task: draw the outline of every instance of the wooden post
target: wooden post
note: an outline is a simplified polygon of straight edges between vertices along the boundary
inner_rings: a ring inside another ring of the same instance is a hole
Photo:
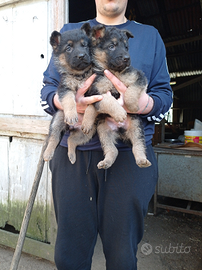
[[[51,31],[55,30],[60,31],[60,30],[66,22],[67,24],[69,20],[69,7],[68,0],[51,0],[50,3],[50,25]]]

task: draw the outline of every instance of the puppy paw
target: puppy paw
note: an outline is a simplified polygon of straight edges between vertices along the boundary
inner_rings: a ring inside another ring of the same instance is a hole
[[[134,113],[138,112],[139,108],[138,103],[137,105],[135,104],[129,104],[131,105],[127,104],[126,105],[127,108],[130,112]]]
[[[111,162],[104,160],[102,161],[100,161],[97,165],[98,169],[109,169],[107,168],[111,167],[112,163],[111,165]]]
[[[53,158],[54,152],[54,151],[49,152],[51,151],[45,151],[43,155],[44,162],[45,161],[49,161]]]
[[[129,109],[128,107],[129,111],[130,111],[134,113],[138,112],[139,110],[140,109],[138,105],[134,105],[135,106],[131,106]]]
[[[88,134],[92,129],[92,126],[84,124],[82,124],[81,129],[84,134]]]
[[[71,163],[74,164],[76,161],[76,157],[75,153],[68,153],[68,156]]]
[[[152,165],[150,161],[146,159],[138,159],[140,160],[136,160],[136,164],[141,168],[145,168],[151,166]]]
[[[65,123],[67,123],[69,125],[75,125],[78,121],[78,117],[77,113],[68,113],[70,114],[65,114],[65,120],[64,118]]]
[[[124,122],[126,120],[127,116],[127,112],[123,109],[122,111],[117,114],[114,118],[115,121],[118,122]]]

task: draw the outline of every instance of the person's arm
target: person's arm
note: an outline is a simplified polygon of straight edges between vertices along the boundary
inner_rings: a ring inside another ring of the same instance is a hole
[[[155,121],[160,122],[164,117],[171,107],[173,98],[172,89],[170,85],[170,78],[167,65],[166,56],[166,52],[164,44],[157,30],[156,33],[156,48],[150,78],[148,86],[148,90],[147,92],[150,96],[153,99],[154,103],[152,110],[147,114],[143,114],[142,117],[147,119],[149,121]]]
[[[54,97],[58,87],[60,79],[60,76],[55,67],[53,62],[53,58],[52,57],[46,71],[44,72],[43,87],[41,90],[41,105],[44,111],[49,114],[52,115],[56,112],[58,108],[55,106],[54,101]]]

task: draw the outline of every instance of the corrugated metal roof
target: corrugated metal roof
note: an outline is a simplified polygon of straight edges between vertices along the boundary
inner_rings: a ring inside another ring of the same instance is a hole
[[[183,119],[183,126],[186,127],[188,122],[192,122],[196,119],[202,120],[202,39],[202,0],[129,0],[129,4],[128,13],[131,19],[135,20],[141,23],[152,25],[157,28],[162,37],[166,47],[168,68],[171,76],[172,81],[175,81],[175,85],[173,85],[174,97],[174,107],[175,121],[182,121],[179,119]]]
[[[202,9],[200,0],[143,0],[129,1],[130,9],[133,8],[133,19],[139,22],[151,25],[157,28],[161,35],[166,46],[168,66],[171,73],[198,70],[202,70]]]

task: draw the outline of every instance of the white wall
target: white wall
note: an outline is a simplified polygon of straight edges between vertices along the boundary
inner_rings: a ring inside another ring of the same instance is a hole
[[[48,51],[49,50],[47,25],[48,19],[48,1],[27,1],[18,4],[2,7],[0,9],[0,27],[1,31],[0,40],[0,76],[1,80],[0,89],[1,96],[0,103],[0,114],[6,115],[41,116],[39,117],[46,116],[40,105],[40,90],[42,86],[43,73],[47,66],[49,58]],[[41,57],[43,54],[44,58]]]

